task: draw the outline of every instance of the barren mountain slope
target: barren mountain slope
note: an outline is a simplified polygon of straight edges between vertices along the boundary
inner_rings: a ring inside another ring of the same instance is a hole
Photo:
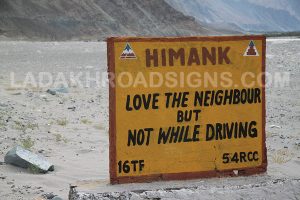
[[[192,17],[186,16],[173,8],[163,0],[153,0],[149,1],[139,0],[89,0],[85,1],[77,0],[55,0],[51,1],[43,0],[0,0],[0,34],[10,38],[56,40],[77,39],[103,39],[111,35],[132,35],[153,36],[166,35],[170,36],[181,35],[199,35],[216,34],[216,32],[207,29],[203,27]]]

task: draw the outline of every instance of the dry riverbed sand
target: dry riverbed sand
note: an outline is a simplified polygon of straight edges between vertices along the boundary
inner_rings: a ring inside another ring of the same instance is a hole
[[[33,199],[45,193],[52,193],[66,199],[69,191],[69,184],[81,180],[100,180],[106,184],[109,176],[108,171],[108,85],[101,86],[103,80],[99,78],[100,86],[96,86],[95,81],[91,80],[89,88],[86,76],[93,78],[106,71],[106,44],[97,42],[16,42],[2,41],[0,45],[0,188],[0,200],[25,199]],[[266,89],[267,101],[267,124],[268,172],[264,175],[249,177],[214,179],[196,181],[181,181],[153,183],[134,187],[141,189],[148,189],[178,186],[186,186],[191,185],[195,189],[184,189],[171,192],[163,190],[149,192],[145,194],[137,194],[136,198],[165,198],[178,199],[216,198],[234,199],[255,197],[260,199],[276,193],[279,200],[283,197],[297,199],[300,195],[300,70],[300,39],[269,39],[267,43],[267,71],[273,74],[277,72],[288,72],[290,76],[289,86],[277,87],[273,84]],[[55,165],[55,171],[44,174],[35,174],[31,171],[2,163],[5,153],[17,144],[25,146],[34,152],[43,155]],[[51,95],[45,91],[54,86],[39,88],[28,85],[24,88],[19,87],[27,80],[31,81],[28,72],[32,73],[34,78],[38,82],[38,72],[49,72],[53,74],[53,78],[59,80],[62,72],[67,80],[73,74],[84,73],[79,79],[83,79],[83,85],[68,80],[68,92]],[[114,189],[130,190],[133,185],[121,185]]]

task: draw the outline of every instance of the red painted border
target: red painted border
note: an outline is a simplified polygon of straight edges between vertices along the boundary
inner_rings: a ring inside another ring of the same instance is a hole
[[[108,68],[109,88],[109,170],[110,176],[111,178],[111,183],[113,182],[112,179],[114,179],[117,177],[116,170],[116,140],[116,114],[115,109],[116,111],[116,105],[115,88],[110,84],[116,84],[114,78],[110,77],[110,73],[115,75],[115,68],[114,53],[115,55],[114,48],[114,44],[113,40],[109,39],[107,41],[107,50]]]
[[[232,176],[236,176],[233,172],[234,169],[216,171],[218,170],[195,172],[172,173],[135,176],[127,176],[117,177],[116,154],[116,105],[115,88],[110,83],[109,88],[109,164],[110,180],[111,184],[129,183],[138,182],[146,182],[164,180],[181,180],[213,177]],[[112,37],[107,39],[107,50],[108,68],[108,72],[115,74],[115,60],[114,43],[117,42],[174,42],[197,41],[226,41],[249,40],[262,40],[262,72],[265,73],[266,42],[266,37],[262,35],[247,35],[245,36],[221,36],[199,37],[174,37],[154,38],[132,37]],[[238,168],[240,175],[246,176],[265,172],[267,169],[267,151],[265,142],[266,138],[265,131],[265,119],[266,115],[265,96],[265,76],[262,76],[262,81],[263,85],[262,92],[262,159],[262,165],[257,167],[242,168]],[[115,79],[109,77],[111,83],[115,84]]]

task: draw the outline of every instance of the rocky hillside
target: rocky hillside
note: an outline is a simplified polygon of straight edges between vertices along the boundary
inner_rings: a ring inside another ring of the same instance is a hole
[[[192,17],[186,16],[172,7],[163,0],[80,0],[0,0],[0,35],[4,37],[20,39],[39,40],[67,40],[74,39],[91,40],[102,40],[108,36],[117,35],[130,35],[153,36],[166,35],[170,36],[183,35],[200,35],[217,34],[217,32],[209,28],[204,27]]]
[[[165,0],[172,6],[179,11],[195,17],[201,24],[207,23],[207,25],[216,28],[224,28],[247,32],[265,32],[280,31],[278,32],[296,31],[300,30],[300,0],[213,0],[215,1],[207,0]]]

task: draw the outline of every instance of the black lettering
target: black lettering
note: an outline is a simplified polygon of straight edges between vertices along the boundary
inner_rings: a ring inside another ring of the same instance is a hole
[[[200,141],[199,137],[200,131],[199,132],[200,125],[196,125],[194,126],[193,137],[193,141],[195,141],[193,142]]]
[[[214,126],[211,124],[207,124],[206,127],[206,141],[209,141],[213,139],[215,135]]]
[[[244,152],[240,152],[240,162],[247,162],[246,159],[246,153]]]
[[[132,111],[132,107],[130,107],[130,95],[127,95],[126,102],[126,110],[128,111]]]
[[[158,139],[158,144],[161,144],[163,141],[163,144],[167,144],[166,143],[170,134],[170,131],[171,127],[169,127],[167,132],[166,132],[161,128],[160,127]]]

